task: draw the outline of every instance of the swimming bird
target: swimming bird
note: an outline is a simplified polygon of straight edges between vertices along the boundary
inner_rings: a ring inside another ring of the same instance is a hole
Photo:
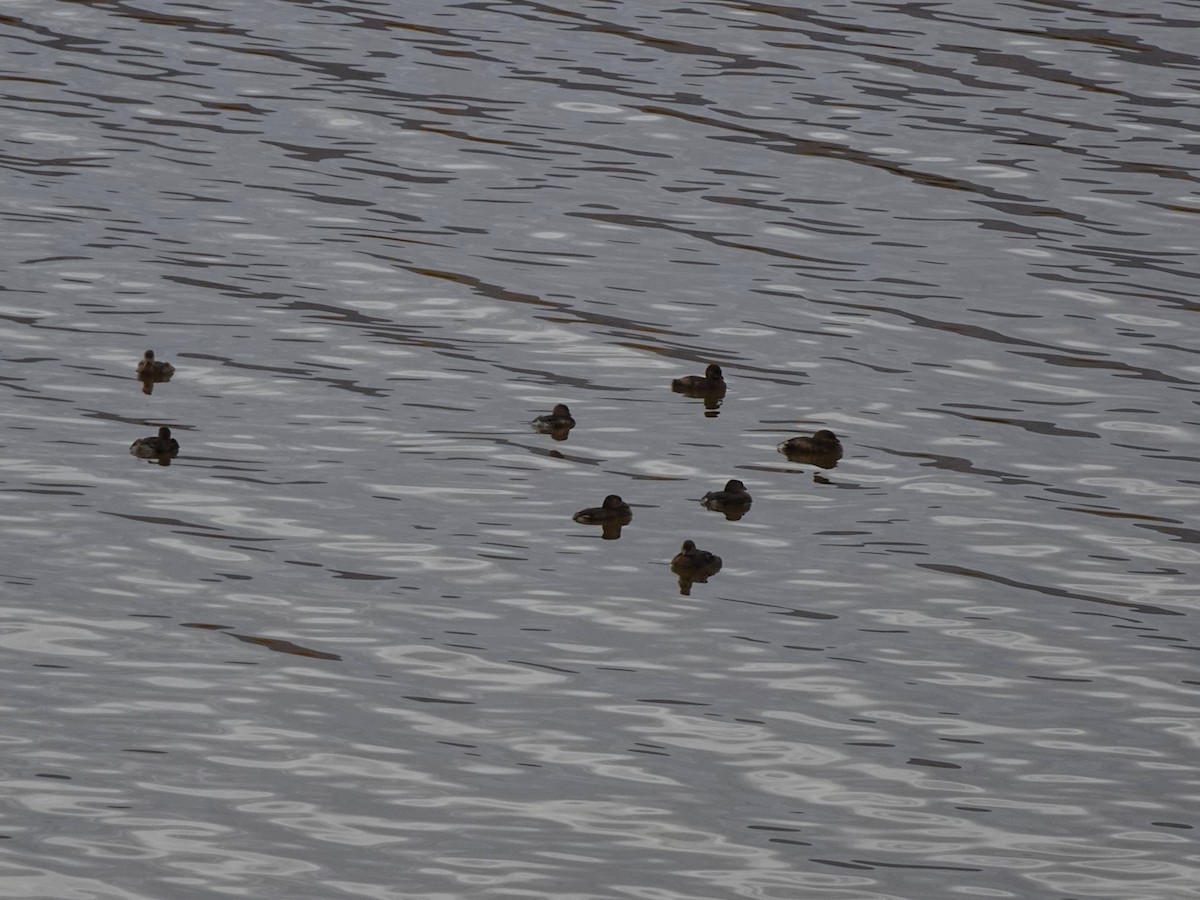
[[[142,359],[137,363],[136,373],[139,378],[157,378],[168,377],[174,373],[174,367],[168,362],[156,360],[154,350],[146,350]]]
[[[582,524],[601,524],[607,522],[616,522],[627,523],[632,517],[632,511],[628,504],[615,494],[606,496],[600,507],[586,508],[574,514],[573,520]]]
[[[157,436],[150,436],[137,439],[130,445],[130,453],[142,459],[150,459],[167,456],[175,456],[179,450],[179,444],[171,435],[170,427],[163,426],[159,428]]]
[[[716,510],[722,510],[728,507],[745,507],[751,504],[752,498],[742,481],[735,479],[728,480],[723,490],[707,492],[700,500],[708,508]]]
[[[831,460],[839,459],[843,453],[843,447],[837,436],[831,430],[823,429],[816,432],[811,436],[799,436],[791,438],[780,443],[777,449],[786,455],[825,458]]]
[[[727,386],[720,366],[714,363],[707,365],[704,376],[690,375],[674,379],[671,386],[673,391],[691,395],[709,395],[722,394],[726,392]]]
[[[558,403],[553,408],[551,413],[536,417],[532,423],[537,429],[547,431],[562,428],[569,428],[574,427],[576,423],[570,412],[569,408],[566,404]]]
[[[677,572],[681,571],[692,572],[702,572],[706,574],[713,574],[721,568],[722,562],[720,557],[708,551],[698,549],[694,541],[689,539],[684,541],[679,552],[671,560],[671,568]]]

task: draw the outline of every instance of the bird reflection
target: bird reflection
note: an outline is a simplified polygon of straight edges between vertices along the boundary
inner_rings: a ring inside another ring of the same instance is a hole
[[[742,481],[735,479],[730,479],[723,490],[707,492],[699,501],[707,508],[714,511],[722,512],[728,521],[736,521],[742,518],[749,509],[752,502],[751,496]]]
[[[708,551],[698,549],[693,540],[685,540],[679,552],[671,559],[670,568],[677,577],[681,595],[690,595],[692,584],[697,583],[706,583],[709,577],[720,571],[722,567],[722,561],[720,557]]]
[[[620,539],[624,525],[628,524],[628,520],[624,521],[613,521],[600,523],[602,540],[615,540]]]
[[[170,374],[158,376],[138,376],[138,380],[141,386],[141,390],[143,394],[150,395],[153,393],[154,385],[170,382],[172,375]]]
[[[531,423],[535,430],[541,433],[549,434],[555,441],[564,441],[568,438],[570,431],[576,423],[566,404],[560,403],[555,405],[550,413],[536,417]]]
[[[834,468],[843,455],[843,447],[837,436],[830,430],[822,429],[810,436],[798,436],[781,442],[776,448],[789,459],[789,461],[817,466],[826,469]]]
[[[620,538],[622,527],[630,522],[632,517],[632,511],[628,504],[617,495],[608,495],[600,507],[587,508],[579,511],[573,515],[573,520],[581,524],[598,525],[602,527],[601,539],[612,540]]]

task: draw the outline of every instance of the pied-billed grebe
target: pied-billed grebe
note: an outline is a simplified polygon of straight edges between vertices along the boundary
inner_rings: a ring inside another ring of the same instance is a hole
[[[134,441],[130,447],[131,454],[146,459],[165,456],[173,456],[177,454],[179,449],[179,444],[171,435],[170,427],[163,426],[158,429],[158,435],[140,438]]]
[[[169,376],[173,374],[175,370],[173,366],[167,362],[156,360],[153,350],[146,350],[142,359],[138,363],[136,369],[137,376],[141,378],[156,378]]]
[[[714,363],[707,365],[704,376],[691,375],[677,378],[672,381],[672,390],[682,393],[699,394],[723,394],[726,390],[726,383],[720,366]]]
[[[627,522],[632,516],[632,511],[628,504],[617,495],[608,495],[599,507],[587,508],[575,513],[573,517],[574,521],[584,524],[593,524],[617,521]]]
[[[713,509],[722,509],[726,507],[733,507],[750,506],[752,498],[742,481],[735,479],[730,479],[726,484],[723,490],[707,492],[700,500],[706,506]]]
[[[574,427],[576,423],[570,412],[569,408],[566,404],[560,403],[555,405],[550,413],[536,417],[531,424],[540,430],[550,430]]]
[[[842,444],[836,435],[830,430],[823,429],[818,431],[811,436],[800,436],[788,439],[779,444],[777,449],[784,454],[804,455],[840,458],[843,452]]]
[[[708,551],[698,549],[694,541],[685,539],[680,550],[672,559],[670,564],[672,569],[688,571],[705,571],[710,573],[720,568],[722,564],[720,557]]]

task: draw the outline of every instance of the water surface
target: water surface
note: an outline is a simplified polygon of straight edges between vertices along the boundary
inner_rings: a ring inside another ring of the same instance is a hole
[[[17,2],[5,6],[3,251],[0,666],[6,679],[7,815],[0,891],[5,897],[570,898],[1172,898],[1195,893],[1197,529],[1196,107],[1195,9],[1184,3],[833,4],[239,3]],[[833,469],[785,459],[776,443],[822,427],[839,433],[847,451]],[[721,572],[683,587],[667,565],[685,538],[723,557]],[[570,517],[613,492],[635,510],[616,541]],[[730,388],[720,403],[671,392],[670,381],[721,364]],[[128,444],[166,423],[183,446],[169,466],[130,457]],[[696,501],[735,477],[755,502],[732,522]],[[145,393],[132,368],[148,346],[178,371]],[[561,401],[579,424],[558,442],[528,425]]]

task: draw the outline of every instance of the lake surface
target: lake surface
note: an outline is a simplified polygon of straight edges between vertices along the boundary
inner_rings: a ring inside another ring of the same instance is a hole
[[[120,900],[279,898],[638,900],[965,898],[1195,898],[1199,889],[1200,386],[1197,5],[1183,2],[710,3],[76,2],[17,0],[3,5],[3,224],[0,643],[4,691],[0,897]],[[833,468],[778,453],[779,441],[826,427],[846,446]],[[686,538],[723,557],[719,573],[682,581],[668,564]],[[729,383],[722,400],[673,393],[670,381],[717,362]],[[571,519],[613,493],[632,505],[632,522],[606,531]],[[745,482],[754,504],[730,518],[697,502],[733,477]],[[128,445],[167,424],[182,447],[175,459],[135,459]],[[142,385],[133,368],[147,347],[177,368],[169,382]],[[528,424],[562,401],[578,421],[563,441]]]

